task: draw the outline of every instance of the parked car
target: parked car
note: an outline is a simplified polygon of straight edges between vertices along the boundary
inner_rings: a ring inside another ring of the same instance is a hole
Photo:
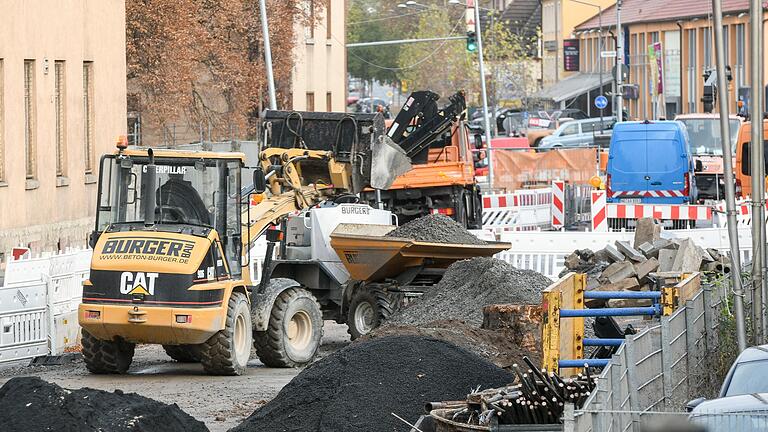
[[[643,122],[623,122],[615,124],[610,144],[606,186],[608,202],[679,204],[695,202],[697,196],[694,176],[695,164],[690,149],[686,127],[679,121],[645,121]]]
[[[564,109],[560,110],[556,110],[550,113],[544,112],[539,112],[538,115],[530,115],[528,122],[528,128],[525,135],[528,137],[529,145],[532,148],[538,147],[542,141],[544,137],[551,135],[559,127],[568,121],[589,119],[583,111],[576,109]]]
[[[558,128],[550,135],[543,138],[537,149],[539,151],[556,149],[557,148],[567,148],[588,147],[594,145],[595,137],[596,134],[610,134],[616,119],[612,117],[606,117],[601,120],[600,118],[592,118],[584,120],[576,120],[570,121],[562,125]]]
[[[686,406],[687,411],[691,412],[690,418],[691,422],[707,426],[708,430],[753,431],[761,431],[768,430],[768,376],[765,372],[768,367],[768,345],[762,345],[748,348],[741,353],[734,362],[724,380],[719,393],[718,398],[710,400],[700,398],[690,401]]]

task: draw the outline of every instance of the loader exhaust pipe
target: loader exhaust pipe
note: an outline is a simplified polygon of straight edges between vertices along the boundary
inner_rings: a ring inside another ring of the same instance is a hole
[[[156,203],[155,192],[157,188],[156,168],[153,151],[150,147],[147,151],[149,160],[144,175],[143,189],[142,193],[144,202],[144,220],[145,226],[149,227],[155,225],[155,213]]]

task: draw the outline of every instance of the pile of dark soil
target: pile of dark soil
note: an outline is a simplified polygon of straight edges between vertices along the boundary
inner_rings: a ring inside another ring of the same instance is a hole
[[[541,291],[551,284],[551,280],[535,271],[527,270],[519,270],[504,261],[488,257],[476,257],[471,259],[456,262],[447,269],[441,281],[434,287],[411,305],[403,309],[392,317],[389,322],[393,324],[419,326],[433,321],[444,320],[459,320],[479,328],[483,321],[482,307],[492,304],[539,304],[541,300]]]
[[[6,432],[21,431],[136,431],[148,432],[208,431],[206,426],[181,410],[176,404],[169,405],[132,393],[127,393],[117,390],[113,393],[88,388],[69,390],[35,377],[18,377],[8,381],[0,389],[0,429]]]
[[[360,340],[365,340],[397,335],[405,335],[434,338],[448,342],[472,352],[488,360],[501,368],[510,368],[514,364],[523,364],[522,356],[528,356],[536,365],[541,363],[540,353],[527,351],[520,347],[521,334],[513,334],[512,330],[504,329],[489,330],[470,326],[463,322],[451,320],[440,320],[420,326],[388,324],[375,330],[370,334],[365,336]]]
[[[473,389],[495,387],[511,383],[515,377],[472,353],[446,342],[429,338],[410,336],[393,336],[355,343],[309,366],[284,387],[274,399],[258,410],[232,431],[304,432],[308,431],[321,432],[372,431],[391,432],[409,430],[409,427],[394,417],[393,413],[413,423],[422,413],[424,402],[463,399]]]
[[[405,224],[388,233],[387,237],[394,237],[412,239],[416,241],[425,242],[455,244],[461,244],[482,245],[487,243],[469,232],[459,224],[451,218],[441,214],[431,214],[426,216],[416,219]]]

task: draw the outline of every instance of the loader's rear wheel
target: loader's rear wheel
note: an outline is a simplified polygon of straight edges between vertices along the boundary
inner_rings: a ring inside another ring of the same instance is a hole
[[[317,354],[323,334],[323,320],[320,306],[315,298],[309,291],[299,288],[289,288],[281,293],[276,299],[271,311],[267,330],[254,332],[254,346],[261,361],[266,365],[272,367],[298,367],[308,364]]]
[[[233,292],[229,300],[225,328],[219,331],[201,345],[201,362],[205,371],[213,375],[240,375],[245,372],[251,351],[252,337],[252,329],[250,309],[246,296],[238,292]]]
[[[86,367],[91,373],[98,374],[121,374],[126,372],[131,364],[134,353],[135,344],[122,341],[110,341],[100,340],[84,330],[82,332],[82,353]]]
[[[178,362],[185,363],[193,363],[201,361],[201,345],[162,345],[167,355]]]
[[[386,321],[401,307],[403,299],[403,293],[386,292],[382,290],[361,288],[356,291],[350,303],[347,320],[348,332],[353,340],[372,331]]]

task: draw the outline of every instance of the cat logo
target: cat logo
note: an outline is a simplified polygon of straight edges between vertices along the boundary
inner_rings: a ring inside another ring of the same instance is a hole
[[[138,272],[134,273],[130,272],[123,272],[120,277],[120,292],[123,294],[131,294],[154,295],[155,291],[155,281],[159,274],[157,273],[150,273]]]

